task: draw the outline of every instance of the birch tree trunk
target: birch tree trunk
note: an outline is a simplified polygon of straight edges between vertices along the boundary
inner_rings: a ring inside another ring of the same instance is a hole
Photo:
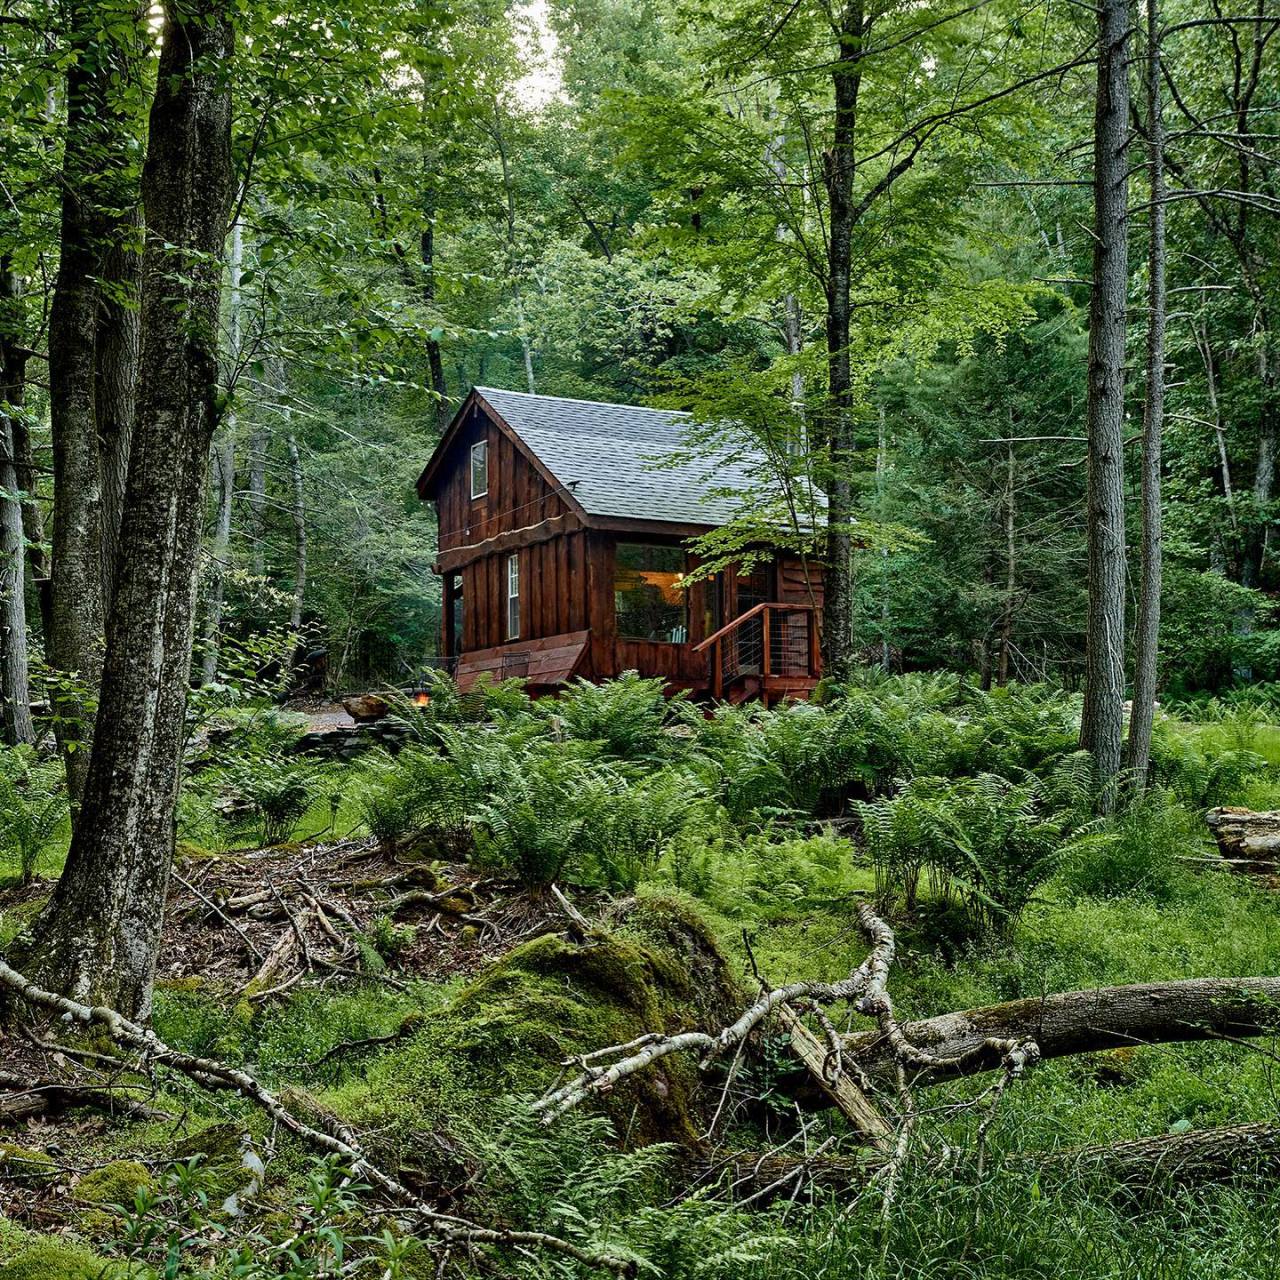
[[[1123,0],[1102,0],[1098,13],[1099,34],[1094,146],[1094,234],[1087,400],[1088,605],[1086,627],[1086,671],[1080,745],[1092,754],[1102,790],[1102,808],[1114,805],[1114,783],[1120,770],[1123,732],[1124,674],[1125,544],[1123,478],[1124,372],[1127,283],[1128,116],[1129,108],[1128,53],[1130,34],[1128,4]]]
[[[21,514],[26,550],[28,577],[36,592],[42,632],[47,641],[52,629],[51,563],[45,532],[43,516],[37,496],[37,474],[32,443],[26,419],[15,415],[10,421],[14,453],[14,463],[17,486],[22,495]]]
[[[1166,311],[1164,128],[1161,99],[1159,0],[1147,0],[1145,83],[1148,117],[1148,160],[1150,180],[1146,362],[1146,382],[1143,419],[1141,576],[1134,646],[1134,681],[1126,761],[1136,790],[1144,790],[1149,768],[1157,672],[1162,580],[1162,528],[1161,487]]]
[[[147,1017],[170,867],[189,675],[203,501],[218,386],[217,335],[223,247],[232,189],[228,60],[233,50],[229,0],[167,3],[142,185],[147,229],[142,292],[142,363],[148,374],[141,385],[127,485],[118,578],[108,631],[98,718],[81,814],[62,877],[33,930],[27,963],[51,988],[137,1016]]]

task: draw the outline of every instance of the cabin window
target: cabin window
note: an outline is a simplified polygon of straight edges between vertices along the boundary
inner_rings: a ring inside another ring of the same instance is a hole
[[[507,564],[507,639],[517,639],[520,634],[520,588],[519,555],[513,554],[508,557]]]
[[[481,441],[471,445],[470,456],[470,490],[472,499],[487,495],[488,490],[488,441]]]
[[[688,639],[687,602],[684,584],[685,553],[681,547],[633,543],[619,543],[616,548],[614,586],[616,626],[618,638],[684,644]]]

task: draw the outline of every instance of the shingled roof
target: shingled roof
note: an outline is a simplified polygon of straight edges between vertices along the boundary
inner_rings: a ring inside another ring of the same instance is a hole
[[[475,391],[579,503],[588,516],[719,526],[734,518],[755,483],[752,472],[764,458],[745,449],[732,453],[700,446],[694,459],[676,460],[667,455],[689,448],[687,433],[693,421],[688,413],[476,387]],[[726,498],[708,492],[722,489],[731,491]]]

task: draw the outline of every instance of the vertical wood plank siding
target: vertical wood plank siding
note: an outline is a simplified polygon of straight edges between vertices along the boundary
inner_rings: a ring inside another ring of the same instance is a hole
[[[508,644],[515,653],[523,643],[587,629],[591,637],[580,672],[598,680],[628,669],[693,685],[706,683],[708,659],[691,651],[705,636],[705,615],[713,586],[699,582],[690,591],[688,644],[665,644],[617,638],[613,589],[616,541],[678,542],[677,538],[622,534],[585,528],[570,505],[524,453],[521,447],[479,407],[474,407],[443,461],[433,498],[437,506],[440,552],[470,547],[504,534],[513,534],[554,518],[564,522],[553,536],[524,547],[496,548],[458,569],[462,588],[462,654]],[[777,598],[790,602],[811,602],[802,564],[786,557],[778,562]],[[507,560],[518,554],[520,578],[520,636],[512,642],[507,639]],[[473,500],[470,495],[470,449],[482,439],[488,444],[488,493]],[[822,600],[820,565],[808,566],[817,604]]]

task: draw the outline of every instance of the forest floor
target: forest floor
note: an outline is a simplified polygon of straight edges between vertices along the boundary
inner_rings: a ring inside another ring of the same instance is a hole
[[[629,893],[574,885],[570,906],[441,840],[305,837],[306,830],[346,828],[320,800],[294,840],[265,849],[184,847],[172,885],[155,997],[154,1028],[167,1044],[249,1069],[301,1116],[352,1125],[379,1161],[445,1208],[632,1248],[662,1277],[956,1277],[1258,1278],[1280,1276],[1280,1217],[1273,1180],[1125,1195],[1087,1175],[1054,1183],[1035,1174],[1036,1158],[1097,1143],[1278,1119],[1274,1041],[1142,1046],[1044,1063],[1010,1086],[986,1125],[990,1081],[961,1081],[918,1090],[915,1147],[892,1192],[858,1173],[860,1150],[834,1111],[803,1114],[788,1083],[797,1070],[784,1037],[771,1032],[741,1065],[700,1082],[680,1066],[606,1098],[604,1116],[577,1113],[546,1130],[529,1116],[526,1102],[562,1075],[561,1061],[662,1025],[715,1027],[757,985],[844,977],[868,952],[854,912],[877,894],[877,874],[846,825],[817,820],[768,828],[732,853],[643,875]],[[104,1255],[151,1261],[147,1280],[164,1270],[140,1234],[181,1241],[182,1276],[231,1276],[230,1240],[287,1219],[299,1230],[316,1217],[314,1154],[244,1101],[164,1070],[140,1073],[104,1043],[37,1042],[14,1029],[0,1044],[4,1070],[39,1084],[0,1095],[0,1280],[97,1280]],[[975,931],[949,895],[924,886],[918,903],[891,916],[899,947],[890,986],[904,1018],[1056,992],[1130,982],[1280,974],[1280,895],[1252,879],[1182,861],[1214,852],[1198,811],[1181,805],[1158,808],[1121,827],[1103,866],[1068,865],[1045,884],[1006,934]],[[413,1280],[483,1274],[556,1277],[593,1274],[578,1264],[536,1254],[491,1261],[423,1248],[381,1274]],[[1263,808],[1280,798],[1272,727],[1253,735],[1264,763],[1228,797]],[[800,1191],[743,1205],[776,1160],[805,1151],[815,1158]],[[0,947],[32,917],[50,886],[0,887]],[[381,1255],[369,1217],[343,1200],[338,1220],[352,1257]],[[338,765],[331,776],[344,798],[365,766]],[[48,1266],[14,1269],[32,1259],[33,1231],[49,1242]],[[251,1276],[320,1275],[273,1262]],[[225,1212],[228,1195],[254,1207],[243,1224]],[[866,1025],[852,1009],[840,1009],[840,1030]],[[899,1103],[891,1087],[872,1096],[890,1114]]]

